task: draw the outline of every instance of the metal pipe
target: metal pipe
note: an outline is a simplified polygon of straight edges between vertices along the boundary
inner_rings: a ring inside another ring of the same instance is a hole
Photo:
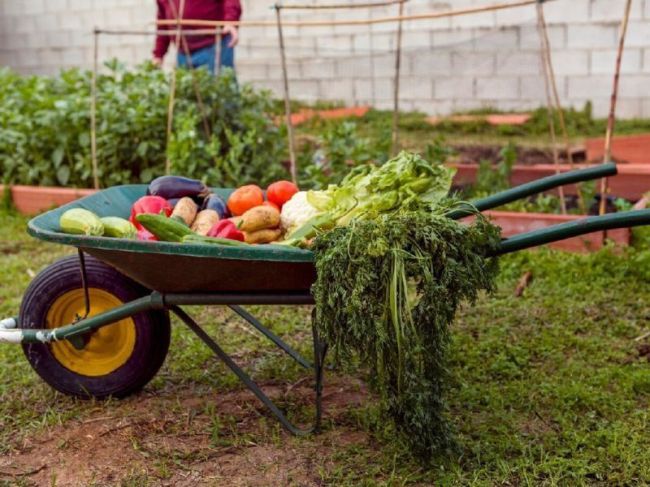
[[[0,343],[46,343],[70,339],[111,324],[141,312],[163,308],[162,296],[155,292],[150,295],[145,296],[94,316],[79,321],[65,326],[51,329],[36,329],[20,328],[6,329],[0,328]]]
[[[564,185],[601,178],[607,176],[612,176],[617,174],[617,168],[615,163],[607,163],[596,166],[554,175],[539,179],[489,196],[472,202],[468,205],[452,211],[447,216],[453,219],[458,219],[473,214],[476,210],[481,211],[490,209]]]
[[[622,228],[629,228],[637,226],[650,225],[650,209],[645,209],[585,218],[517,235],[502,241],[494,255],[500,255],[529,248],[594,232]]]

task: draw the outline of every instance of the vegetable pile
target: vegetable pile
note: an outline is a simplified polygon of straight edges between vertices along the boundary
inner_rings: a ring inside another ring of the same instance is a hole
[[[147,195],[140,198],[132,205],[129,221],[115,216],[102,218],[87,210],[79,208],[71,209],[63,213],[60,219],[60,230],[65,233],[121,238],[136,238],[140,240],[203,244],[238,245],[272,243],[280,239],[283,233],[280,227],[282,206],[299,190],[292,182],[278,181],[268,186],[266,198],[261,188],[255,185],[243,186],[232,192],[227,202],[200,181],[178,176],[162,176],[152,181],[148,186]]]

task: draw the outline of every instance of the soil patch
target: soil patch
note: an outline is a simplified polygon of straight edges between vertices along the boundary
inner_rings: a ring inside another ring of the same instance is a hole
[[[346,418],[349,408],[356,408],[369,398],[363,383],[351,378],[330,377],[324,391],[324,433],[304,438],[296,438],[282,430],[251,393],[241,390],[223,393],[205,387],[173,386],[157,393],[145,392],[125,400],[108,403],[82,421],[72,420],[44,432],[15,447],[14,452],[0,460],[0,483],[21,481],[28,485],[83,486],[90,485],[155,485],[168,486],[223,485],[237,486],[302,485],[321,485],[320,469],[335,465],[327,459],[334,449],[353,444],[369,448],[368,435],[350,427]],[[264,384],[265,391],[276,401],[291,410],[290,417],[301,417],[303,411],[310,411],[313,392],[307,381],[292,385]]]

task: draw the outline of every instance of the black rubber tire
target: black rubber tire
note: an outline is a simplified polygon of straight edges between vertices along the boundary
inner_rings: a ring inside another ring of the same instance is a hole
[[[79,374],[63,366],[53,354],[49,344],[33,343],[23,345],[25,356],[38,375],[53,388],[65,394],[85,398],[124,397],[138,391],[152,379],[161,367],[169,349],[171,329],[168,311],[148,311],[132,316],[136,332],[134,349],[125,363],[109,374],[91,377]],[[48,311],[57,298],[69,291],[82,288],[79,259],[76,255],[63,258],[46,268],[33,279],[24,295],[20,309],[20,327],[25,328],[45,328]],[[125,303],[146,295],[151,292],[114,269],[87,255],[85,261],[89,287],[101,289],[110,293]]]

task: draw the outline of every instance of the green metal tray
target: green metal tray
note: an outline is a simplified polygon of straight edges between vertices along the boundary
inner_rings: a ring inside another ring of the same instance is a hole
[[[100,216],[116,216],[128,218],[134,201],[146,194],[147,185],[122,185],[103,190],[33,218],[28,224],[28,233],[34,237],[45,241],[74,246],[110,265],[150,289],[165,293],[214,292],[303,292],[309,289],[315,278],[312,251],[289,247],[261,245],[243,247],[155,242],[64,234],[59,231],[59,220],[62,213],[71,208],[84,208]],[[226,199],[232,190],[216,188],[215,192]]]

